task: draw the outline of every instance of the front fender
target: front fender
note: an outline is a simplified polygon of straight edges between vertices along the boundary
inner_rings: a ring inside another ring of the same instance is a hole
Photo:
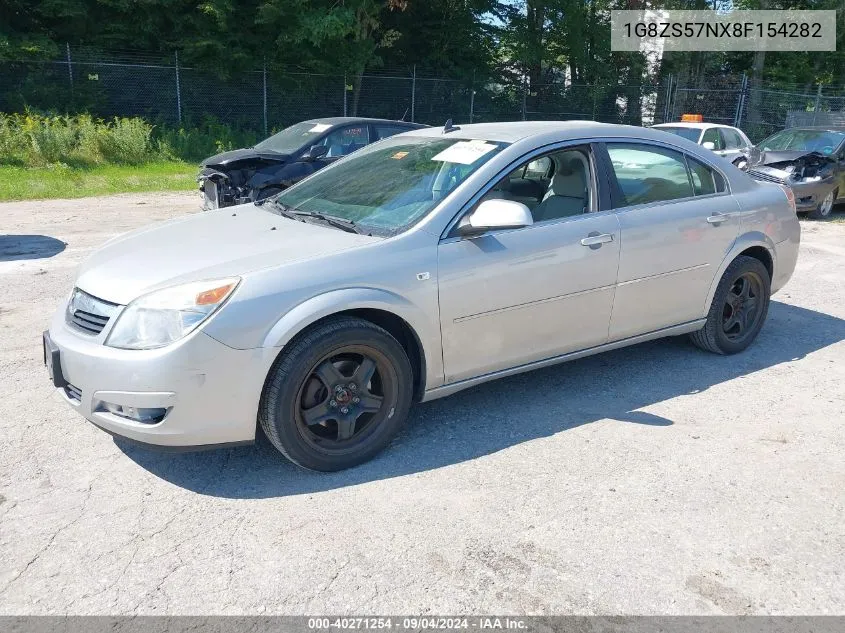
[[[725,271],[732,261],[741,253],[750,248],[760,246],[766,248],[773,262],[773,270],[777,271],[777,264],[775,244],[771,238],[763,232],[757,231],[751,231],[738,237],[726,255],[714,277],[705,302],[703,312],[704,317],[708,314],[718,285]]]
[[[403,319],[413,331],[420,345],[425,375],[425,389],[429,389],[442,385],[444,380],[439,323],[432,323],[430,317],[420,308],[403,297],[386,290],[364,287],[357,287],[330,291],[311,298],[299,304],[284,314],[269,330],[262,343],[262,347],[282,348],[298,334],[310,325],[323,318],[340,312],[356,309],[375,309],[391,313]]]

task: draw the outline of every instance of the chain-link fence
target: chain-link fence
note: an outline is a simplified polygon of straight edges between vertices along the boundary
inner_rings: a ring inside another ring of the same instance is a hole
[[[683,114],[701,114],[705,121],[727,124],[743,129],[752,141],[758,141],[785,127],[816,125],[842,125],[845,120],[845,91],[841,88],[822,85],[754,82],[746,75],[703,78],[687,84],[670,75],[665,85],[665,120],[678,121]]]
[[[746,76],[714,76],[685,81],[669,74],[661,83],[580,85],[563,82],[529,87],[519,78],[479,81],[423,76],[415,68],[369,71],[361,76],[295,72],[268,65],[222,77],[210,71],[181,65],[177,54],[163,57],[137,53],[110,54],[67,46],[64,59],[49,61],[0,61],[0,111],[22,111],[25,107],[60,112],[86,111],[102,117],[139,116],[170,125],[192,125],[208,119],[261,134],[310,118],[347,115],[409,120],[438,125],[451,118],[458,122],[579,119],[642,125],[679,120],[683,113],[703,114],[704,120],[738,126],[756,141],[788,125],[827,124],[845,117],[845,90],[819,86],[776,85],[755,83]]]

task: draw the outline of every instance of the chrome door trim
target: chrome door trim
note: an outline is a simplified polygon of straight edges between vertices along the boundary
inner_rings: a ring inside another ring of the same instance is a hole
[[[453,323],[461,323],[483,317],[526,308],[556,301],[606,290],[613,288],[616,284],[612,284],[599,287],[536,300],[474,314],[464,316],[453,319]]]
[[[697,269],[706,268],[711,265],[707,263],[706,263],[696,265],[674,270],[629,280],[617,283],[617,286],[624,286],[654,279],[692,271]]]

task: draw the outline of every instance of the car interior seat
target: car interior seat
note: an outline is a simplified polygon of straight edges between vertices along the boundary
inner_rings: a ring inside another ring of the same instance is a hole
[[[332,157],[339,157],[344,155],[343,148],[342,144],[331,144],[326,155],[327,158]]]
[[[551,179],[549,189],[541,203],[533,211],[534,221],[537,222],[583,214],[587,207],[588,197],[585,159],[579,156],[573,156],[573,151],[555,159],[556,167],[554,174]]]

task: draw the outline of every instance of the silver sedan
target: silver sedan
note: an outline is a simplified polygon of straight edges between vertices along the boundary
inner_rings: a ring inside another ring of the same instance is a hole
[[[665,336],[688,334],[697,346],[722,355],[743,351],[763,327],[771,294],[788,282],[797,261],[800,232],[789,188],[755,181],[719,157],[689,141],[648,129],[580,122],[523,122],[422,129],[377,142],[268,200],[184,217],[124,235],[106,244],[82,266],[74,288],[44,334],[44,355],[52,383],[80,414],[107,432],[161,447],[208,447],[253,442],[259,425],[276,448],[299,465],[315,470],[339,470],[373,458],[399,431],[413,402],[442,397],[485,381]]]

